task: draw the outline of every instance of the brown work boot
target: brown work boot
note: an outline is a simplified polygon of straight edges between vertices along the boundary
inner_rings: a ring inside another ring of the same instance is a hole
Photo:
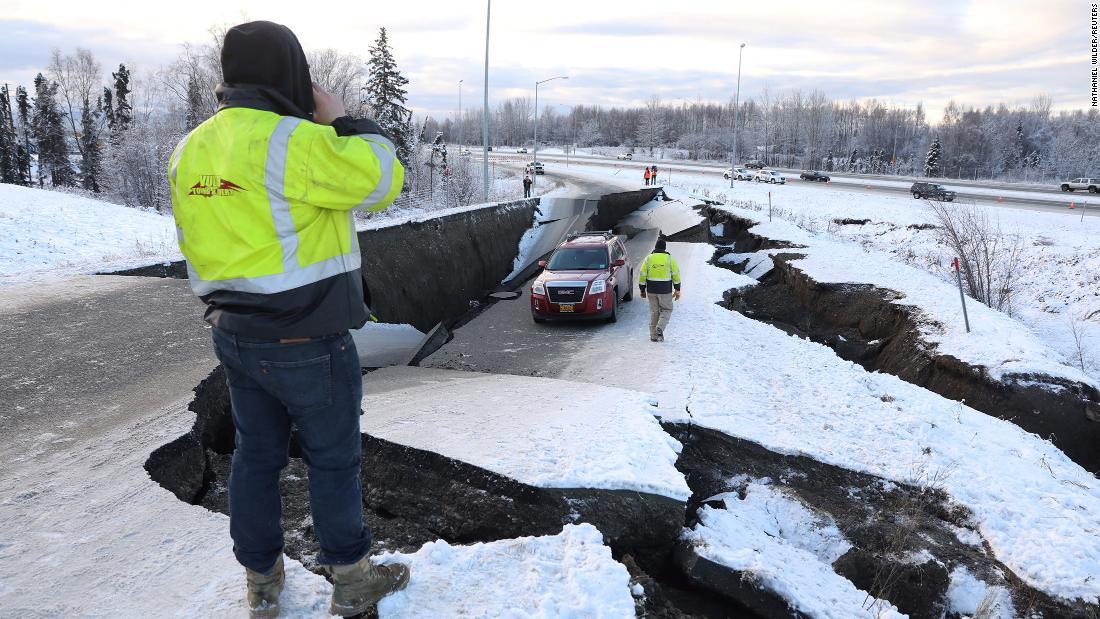
[[[246,568],[247,592],[247,600],[249,608],[250,618],[255,619],[277,617],[280,610],[279,599],[285,580],[283,558],[281,554],[275,564],[267,574],[259,572]]]
[[[377,565],[370,563],[370,556],[365,556],[359,562],[349,565],[331,565],[327,567],[333,579],[334,587],[330,611],[331,614],[345,617],[357,615],[365,612],[382,598],[390,593],[403,589],[408,583],[410,572],[408,566],[401,564]]]

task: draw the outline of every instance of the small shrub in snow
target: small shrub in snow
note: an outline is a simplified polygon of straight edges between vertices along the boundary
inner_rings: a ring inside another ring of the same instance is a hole
[[[998,222],[990,217],[988,208],[974,205],[926,201],[939,225],[937,229],[941,243],[951,249],[960,260],[960,266],[968,292],[974,298],[997,310],[1012,314],[1012,302],[1017,281],[1021,274],[1021,260],[1023,252],[1023,242],[1019,235],[1004,234]]]

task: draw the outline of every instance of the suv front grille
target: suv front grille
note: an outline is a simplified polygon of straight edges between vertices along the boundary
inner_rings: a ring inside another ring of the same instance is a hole
[[[547,291],[549,300],[554,303],[579,303],[583,300],[587,286],[574,286],[547,286]]]

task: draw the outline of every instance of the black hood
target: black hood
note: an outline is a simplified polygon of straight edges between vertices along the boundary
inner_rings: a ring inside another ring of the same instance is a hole
[[[290,29],[282,25],[266,21],[255,21],[232,27],[225,35],[221,55],[221,60],[224,82],[215,90],[222,107],[250,107],[272,111],[284,115],[312,119],[314,102],[308,63],[299,41]]]

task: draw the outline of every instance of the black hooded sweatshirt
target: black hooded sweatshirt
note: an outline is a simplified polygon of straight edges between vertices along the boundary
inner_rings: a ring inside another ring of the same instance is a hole
[[[200,297],[207,305],[205,320],[217,327],[246,337],[279,339],[323,336],[361,327],[368,318],[361,271],[357,269],[297,288],[273,294],[250,293],[222,290]],[[314,107],[312,84],[305,54],[295,35],[285,26],[264,20],[234,26],[225,35],[221,58],[224,81],[215,90],[220,109],[242,107],[263,110],[312,121]],[[337,134],[342,136],[369,133],[386,135],[372,120],[343,117],[332,122]]]

